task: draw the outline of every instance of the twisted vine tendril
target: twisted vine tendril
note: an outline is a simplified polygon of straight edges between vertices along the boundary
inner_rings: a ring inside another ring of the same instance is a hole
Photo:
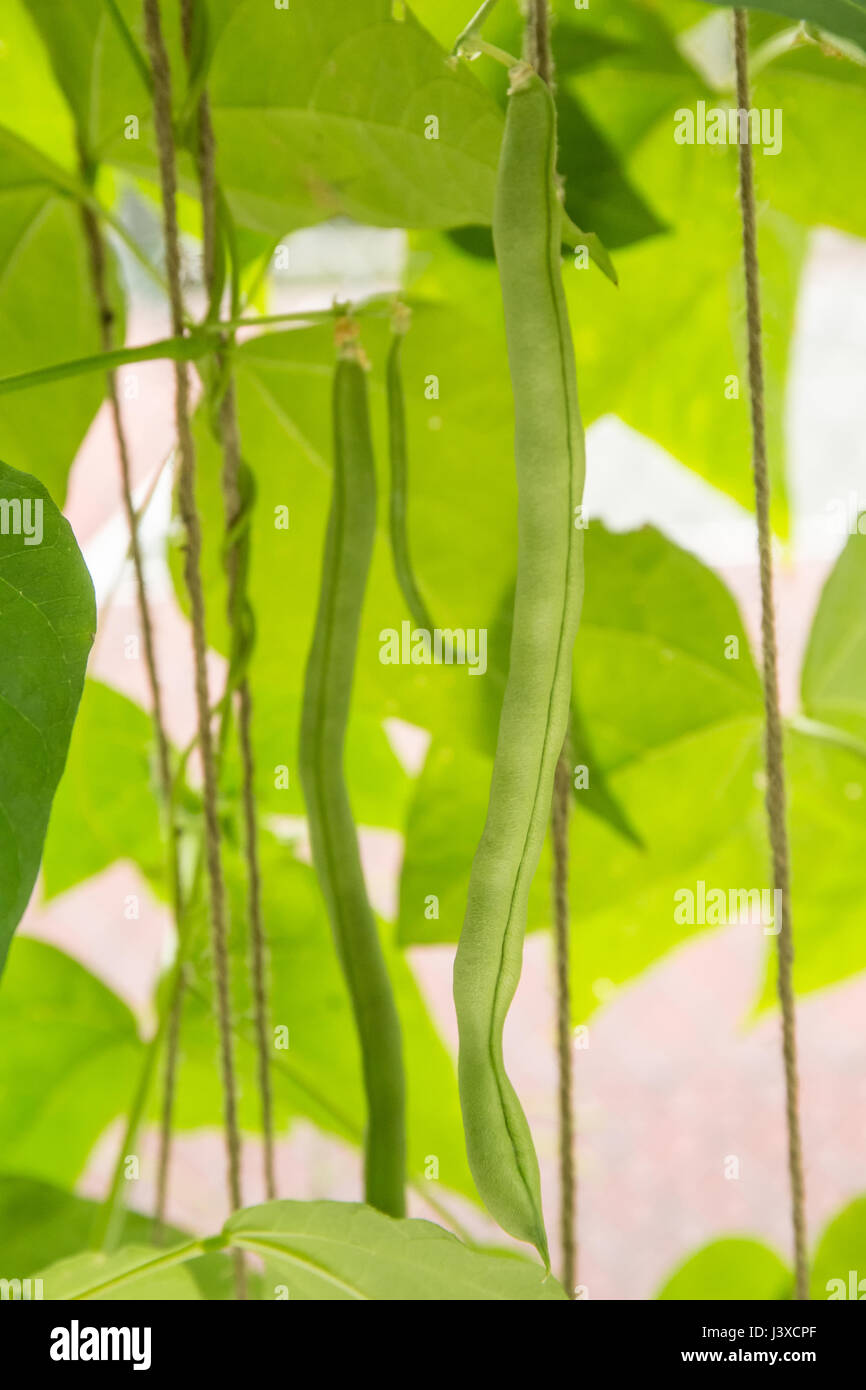
[[[257,1076],[262,1115],[265,1192],[269,1201],[276,1196],[272,1083],[269,1061],[268,949],[263,917],[253,736],[253,698],[247,670],[255,640],[255,620],[247,589],[250,555],[250,524],[256,489],[252,472],[243,462],[235,392],[231,368],[233,333],[221,333],[216,356],[218,379],[214,393],[213,428],[223,453],[222,486],[225,516],[224,564],[228,582],[227,612],[231,633],[231,649],[220,742],[228,731],[233,693],[237,698],[237,719],[242,779],[242,798],[253,1009],[257,1046]],[[216,170],[216,146],[207,91],[202,89],[197,108],[197,163],[201,193],[205,283],[210,297],[209,319],[217,321],[223,280],[221,230],[228,230],[229,215],[218,185]],[[183,0],[182,17],[184,44],[189,59],[196,16],[195,0]],[[236,270],[233,257],[231,314],[238,318],[240,310]]]
[[[175,362],[176,417],[179,451],[178,497],[186,539],[184,573],[191,611],[198,734],[204,781],[205,855],[209,886],[212,951],[216,985],[219,1046],[228,1164],[228,1186],[232,1210],[242,1206],[240,1168],[241,1148],[232,1034],[226,899],[221,860],[217,770],[208,694],[206,656],[206,614],[201,572],[202,535],[195,494],[196,455],[191,423],[189,381],[184,363]],[[145,33],[153,80],[153,106],[159,161],[163,209],[166,264],[173,333],[182,337],[184,330],[179,234],[176,209],[177,189],[170,70],[163,34],[158,0],[144,0]],[[245,1297],[245,1276],[242,1258],[235,1259],[236,1290],[239,1298]]]
[[[802,1144],[800,1127],[795,1002],[792,973],[793,947],[782,720],[779,701],[777,648],[774,611],[770,495],[766,442],[759,261],[752,152],[747,133],[741,128],[738,147],[740,196],[748,333],[748,361],[753,447],[753,463],[760,565],[763,686],[765,711],[766,809],[773,864],[774,888],[781,893],[782,919],[778,940],[778,989],[781,1009],[791,1207],[795,1254],[796,1299],[809,1299]],[[751,100],[748,67],[748,21],[744,10],[734,10],[734,33],[738,110],[748,112]]]

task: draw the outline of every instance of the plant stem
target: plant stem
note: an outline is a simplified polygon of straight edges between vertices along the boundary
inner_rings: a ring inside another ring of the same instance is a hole
[[[550,87],[553,83],[553,62],[550,38],[550,23],[548,0],[529,0],[529,8],[525,33],[526,39],[526,57],[542,79]]]
[[[113,372],[117,367],[158,359],[170,359],[177,362],[193,361],[207,354],[213,346],[210,336],[204,333],[196,333],[188,336],[182,335],[135,347],[115,348],[85,357],[56,364],[0,379],[0,396],[96,371]]]
[[[117,0],[103,0],[106,10],[113,21],[133,63],[147,91],[152,96],[152,84],[150,71],[146,59],[139,48],[134,36],[118,6]]]
[[[799,1112],[795,998],[793,984],[793,941],[782,722],[779,697],[773,584],[770,488],[767,461],[759,267],[753,163],[748,133],[739,130],[739,184],[747,306],[749,378],[753,449],[753,460],[760,566],[763,680],[765,716],[766,810],[773,865],[774,888],[781,893],[782,919],[778,942],[778,989],[781,1007],[792,1228],[794,1240],[797,1301],[809,1299],[803,1163]],[[734,10],[734,26],[738,108],[747,112],[751,103],[748,67],[748,21],[744,10]]]
[[[249,317],[235,316],[227,320],[203,323],[190,332],[135,347],[114,348],[82,358],[70,360],[6,377],[0,377],[0,396],[97,371],[110,372],[127,365],[154,360],[166,359],[178,362],[196,361],[214,352],[215,336],[238,329],[273,326],[284,323],[313,324],[334,320],[335,310],[301,311]],[[361,304],[353,313],[364,314],[378,301],[371,300],[368,305]]]
[[[458,36],[452,50],[452,56],[458,56],[463,49],[467,40],[474,39],[479,32],[489,15],[497,4],[499,0],[483,0],[481,6],[465,28]]]
[[[226,1242],[212,1237],[202,1240],[196,1239],[134,1267],[99,1284],[91,1287],[84,1293],[78,1295],[74,1301],[82,1301],[101,1298],[107,1293],[120,1287],[131,1279],[154,1273],[188,1261],[209,1251],[224,1247]]]
[[[515,56],[477,36],[464,40],[463,51],[465,56],[469,57],[475,54],[483,54],[493,59],[509,69],[515,67],[519,61]]]
[[[576,1197],[574,1093],[570,977],[569,849],[568,843],[571,784],[570,735],[568,732],[555,774],[552,817],[554,942],[557,1013],[560,1205],[560,1229],[562,1268],[561,1281],[569,1297],[574,1299],[577,1277]]]
[[[166,1041],[166,1056],[163,1086],[163,1100],[160,1117],[156,1191],[154,1212],[153,1237],[156,1242],[162,1239],[164,1231],[170,1169],[173,1116],[177,1085],[177,1074],[184,1001],[188,982],[186,968],[178,969],[171,983],[169,1002],[165,1014],[165,1026],[157,1046]]]

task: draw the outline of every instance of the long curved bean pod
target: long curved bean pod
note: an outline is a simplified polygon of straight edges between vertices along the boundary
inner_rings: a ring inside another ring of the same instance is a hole
[[[408,328],[409,310],[400,304],[394,316],[393,335],[387,363],[387,395],[391,483],[389,512],[391,544],[395,573],[410,614],[418,628],[432,632],[434,626],[416,581],[409,551],[407,517],[408,478],[407,439],[405,407],[401,368],[402,343]]]
[[[306,673],[301,727],[300,772],[308,813],[314,863],[327,907],[350,997],[359,1038],[368,1111],[365,1139],[365,1192],[367,1203],[393,1216],[403,1216],[406,1157],[404,1080],[400,1025],[373,914],[366,894],[356,833],[343,772],[343,757],[362,607],[376,528],[376,481],[368,412],[365,373],[355,339],[341,324],[342,348],[335,374],[333,402],[334,458],[333,493],[326,539],[319,606]]]
[[[494,217],[494,240],[501,281],[515,412],[515,451],[519,502],[517,583],[509,669],[500,722],[487,819],[473,865],[466,914],[454,968],[454,993],[460,1034],[459,1083],[470,1166],[485,1204],[506,1231],[535,1245],[548,1262],[537,1159],[529,1126],[503,1064],[503,1027],[520,976],[528,894],[550,818],[554,774],[567,727],[572,657],[583,593],[582,532],[573,524],[584,481],[584,443],[577,398],[574,357],[560,270],[560,205],[555,188],[556,118],[550,90],[527,64],[514,67],[499,171]]]

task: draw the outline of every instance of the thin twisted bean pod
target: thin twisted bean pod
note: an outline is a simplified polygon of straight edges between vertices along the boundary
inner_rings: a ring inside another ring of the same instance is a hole
[[[392,339],[387,364],[387,395],[391,481],[389,513],[391,545],[395,572],[410,615],[419,629],[433,631],[434,625],[416,581],[409,550],[407,509],[408,503],[408,458],[405,404],[401,367],[401,353],[403,340],[409,327],[410,312],[401,304],[394,313]]]
[[[300,772],[307,807],[314,863],[327,908],[350,996],[359,1038],[368,1114],[365,1136],[365,1192],[367,1203],[393,1216],[405,1215],[405,1092],[400,1025],[375,922],[366,893],[356,833],[343,772],[343,755],[362,608],[376,529],[376,480],[368,411],[366,377],[353,331],[341,324],[342,349],[335,373],[333,401],[334,457],[333,494],[327,532],[319,606],[306,673],[300,739]]]

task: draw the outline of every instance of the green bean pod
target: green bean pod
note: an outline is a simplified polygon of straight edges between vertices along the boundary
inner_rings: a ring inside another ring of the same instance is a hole
[[[351,1002],[359,1039],[368,1115],[365,1139],[365,1195],[367,1203],[394,1217],[405,1214],[405,1088],[400,1025],[375,921],[366,893],[356,832],[344,777],[343,758],[362,608],[376,530],[376,480],[368,410],[366,378],[357,344],[342,325],[343,345],[335,373],[333,403],[334,459],[333,492],[327,531],[318,614],[306,672],[300,738],[300,772],[308,813],[314,866],[323,892]]]
[[[514,67],[494,209],[494,241],[501,283],[515,412],[515,450],[518,491],[518,568],[509,668],[500,721],[486,825],[473,862],[466,913],[454,967],[454,992],[459,1028],[459,1082],[469,1162],[482,1198],[504,1230],[535,1245],[549,1263],[541,1199],[539,1169],[529,1125],[504,1067],[503,1026],[520,977],[528,895],[550,818],[554,773],[567,728],[573,654],[583,594],[582,531],[574,526],[575,509],[581,500],[585,466],[583,434],[578,405],[574,356],[560,269],[561,206],[555,189],[556,115],[549,88],[526,63]]]
[[[432,632],[434,625],[416,581],[409,551],[407,514],[408,492],[408,457],[405,406],[401,367],[402,344],[409,324],[409,311],[402,304],[394,314],[393,335],[388,357],[386,378],[391,486],[389,512],[391,547],[395,573],[410,615],[418,628]]]

